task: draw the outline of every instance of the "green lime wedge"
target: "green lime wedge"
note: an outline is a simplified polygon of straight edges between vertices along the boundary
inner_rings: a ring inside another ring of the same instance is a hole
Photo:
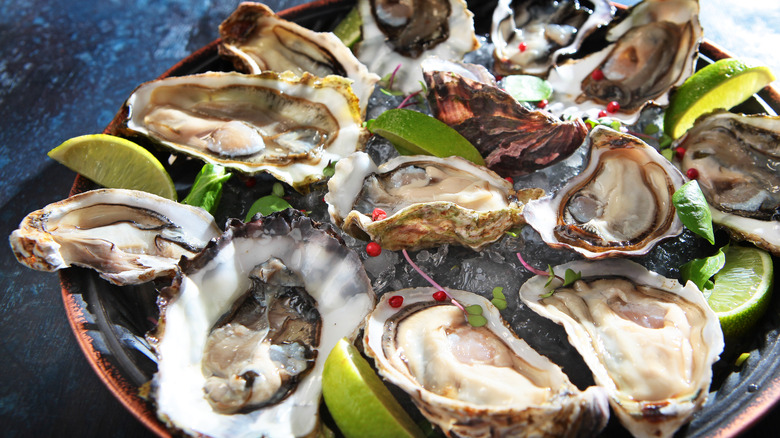
[[[347,47],[351,47],[361,39],[361,34],[362,20],[358,8],[354,7],[336,27],[333,32]]]
[[[172,179],[159,161],[149,151],[129,140],[105,134],[95,134],[76,137],[70,139],[48,152],[49,157],[100,185],[110,188],[120,188],[146,191],[173,200],[178,198]]]
[[[330,353],[324,365],[322,384],[323,397],[332,417],[346,438],[370,436],[378,438],[405,437],[423,437],[422,432],[387,389],[368,363],[346,339],[341,339]]]
[[[725,266],[714,276],[714,287],[707,299],[710,306],[719,318],[725,336],[734,337],[743,334],[752,327],[763,314],[767,307],[771,296],[773,281],[773,261],[769,253],[754,247],[745,247],[730,245],[725,252],[726,258]]]
[[[673,95],[664,117],[664,130],[666,134],[675,139],[683,135],[693,124],[698,116],[720,108],[729,109],[741,103],[776,79],[767,66],[751,66],[740,60],[733,58],[728,58],[720,60],[701,69],[687,79]]]
[[[370,131],[389,140],[402,155],[412,155],[416,154],[431,155],[439,157],[460,156],[476,164],[484,166],[485,162],[477,149],[465,138],[455,130],[446,124],[435,118],[416,111],[404,109],[392,109],[384,112],[368,126]]]

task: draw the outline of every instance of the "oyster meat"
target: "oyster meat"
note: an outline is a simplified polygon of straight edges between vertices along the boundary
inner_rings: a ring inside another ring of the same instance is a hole
[[[370,72],[334,34],[329,32],[315,32],[292,22],[280,18],[268,7],[260,3],[244,2],[219,26],[221,40],[219,47],[220,55],[231,60],[238,70],[245,73],[257,74],[268,70],[278,72],[291,71],[298,75],[308,72],[319,77],[334,75],[346,77],[352,80],[352,89],[360,102],[361,112],[365,114],[367,103],[380,76]]]
[[[380,374],[387,380],[407,392],[425,417],[452,437],[478,437],[507,436],[571,437],[596,435],[607,423],[609,412],[605,395],[600,388],[592,387],[583,392],[573,385],[559,367],[533,349],[509,329],[496,308],[487,299],[469,292],[449,289],[450,294],[464,306],[480,305],[488,323],[482,327],[474,327],[467,322],[463,311],[454,305],[433,300],[435,288],[423,287],[387,293],[367,318],[364,337],[364,351],[373,358]],[[399,309],[389,305],[390,297],[403,297],[403,304]]]
[[[28,214],[9,238],[12,249],[20,262],[31,268],[44,271],[54,271],[72,266],[88,267],[98,271],[100,276],[118,285],[140,284],[162,276],[172,276],[178,269],[178,262],[183,257],[193,258],[211,239],[222,234],[207,210],[178,203],[146,192],[120,189],[99,189],[78,194]]]
[[[419,90],[422,79],[420,64],[425,58],[433,56],[449,60],[461,60],[464,54],[478,48],[479,44],[474,31],[473,15],[468,9],[465,0],[358,0],[358,7],[362,22],[362,40],[356,48],[357,57],[368,66],[369,70],[382,76],[394,74],[393,83],[403,92],[408,94]]]
[[[191,76],[171,77],[146,83],[136,89],[125,104],[127,135],[141,134],[172,150],[249,174],[265,171],[300,191],[306,191],[309,185],[324,178],[323,170],[327,165],[363,148],[368,133],[362,126],[362,119],[356,98],[350,87],[350,80],[339,76],[319,78],[305,72],[299,77],[289,73],[266,72],[257,75],[211,72]]]
[[[614,8],[607,0],[499,0],[492,17],[491,40],[494,44],[494,70],[500,74],[529,74],[546,76],[550,68],[555,65],[559,56],[575,53],[584,39],[599,27],[611,21],[614,13]]]
[[[694,168],[698,175],[696,179],[710,205],[714,222],[726,226],[735,238],[748,240],[780,256],[780,116],[753,116],[739,115],[724,111],[717,111],[699,118],[691,129],[676,142],[675,146],[684,148],[685,152],[680,164],[684,173]]]
[[[590,151],[588,166],[553,195],[529,202],[523,213],[527,222],[537,231],[549,246],[569,248],[593,259],[626,255],[642,255],[651,250],[660,240],[678,235],[682,232],[682,225],[672,202],[672,195],[686,181],[679,170],[653,148],[635,137],[617,132],[604,126],[596,126],[590,133],[587,141]]]
[[[360,260],[330,229],[312,221],[297,211],[288,210],[245,224],[233,219],[223,235],[208,245],[200,255],[183,263],[182,272],[170,287],[162,290],[160,323],[156,332],[147,336],[158,357],[158,370],[152,381],[152,391],[159,418],[173,429],[193,436],[226,437],[290,437],[313,436],[318,432],[322,369],[328,353],[342,337],[354,338],[361,323],[374,304],[374,295]]]
[[[694,71],[702,30],[698,20],[699,5],[697,0],[645,0],[630,9],[626,17],[612,22],[606,34],[606,47],[581,59],[570,60],[551,70],[548,79],[555,90],[550,100],[556,103],[547,107],[554,113],[595,118],[612,101],[619,103],[619,110],[609,115],[628,124],[633,123],[638,119],[641,109],[651,102],[657,105],[667,105],[669,93],[672,89],[681,85]]]
[[[568,287],[546,286],[547,276],[534,276],[520,288],[520,297],[526,305],[536,312],[564,326],[569,338],[589,367],[597,384],[607,390],[612,407],[625,427],[636,437],[670,437],[705,403],[712,377],[712,366],[725,346],[718,318],[706,303],[703,294],[689,281],[684,287],[675,280],[666,278],[624,258],[592,262],[576,261],[553,268],[556,273],[571,269],[582,274],[582,279]]]
[[[351,236],[375,241],[388,250],[408,249],[413,250],[435,246],[445,243],[456,243],[477,250],[498,239],[508,230],[524,223],[521,214],[525,203],[542,195],[542,189],[525,189],[515,193],[511,184],[491,171],[459,157],[407,156],[396,157],[377,167],[367,154],[360,152],[338,162],[334,175],[328,182],[329,191],[325,197],[331,220]],[[377,208],[384,211],[386,218],[374,218],[372,213]]]

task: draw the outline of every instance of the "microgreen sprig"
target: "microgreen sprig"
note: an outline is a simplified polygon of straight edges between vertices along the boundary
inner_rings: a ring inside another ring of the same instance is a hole
[[[532,273],[542,276],[547,276],[548,280],[545,285],[545,288],[549,287],[553,280],[558,279],[561,283],[560,287],[565,287],[571,285],[582,277],[581,272],[576,272],[570,268],[566,269],[563,278],[557,275],[554,271],[551,265],[548,264],[548,271],[542,271],[531,266],[524,260],[519,252],[516,255],[523,266]],[[555,290],[554,288],[542,296],[542,298],[551,297]]]

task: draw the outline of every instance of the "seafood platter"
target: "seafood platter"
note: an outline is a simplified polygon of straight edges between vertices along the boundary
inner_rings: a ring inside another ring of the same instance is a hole
[[[104,382],[139,420],[160,436],[295,437],[341,434],[322,400],[322,371],[329,352],[342,337],[354,342],[411,416],[433,436],[466,437],[531,436],[734,436],[780,399],[778,330],[780,317],[775,299],[763,317],[737,339],[724,338],[719,320],[694,282],[680,282],[680,267],[694,259],[708,257],[725,245],[753,245],[780,256],[779,95],[769,86],[738,107],[707,114],[670,147],[679,154],[662,154],[662,119],[671,95],[694,71],[726,55],[703,39],[697,0],[644,0],[629,9],[598,0],[400,1],[320,1],[276,13],[260,3],[242,3],[214,32],[219,38],[132,93],[105,132],[135,141],[161,160],[183,199],[205,163],[230,171],[214,213],[143,192],[102,188],[79,175],[68,198],[29,214],[9,239],[19,261],[41,271],[59,271],[68,316],[77,338]],[[430,115],[454,128],[481,153],[479,165],[462,157],[403,154],[367,123],[401,107]],[[714,245],[684,226],[672,202],[673,194],[690,180],[694,168],[716,224]],[[542,78],[553,88],[549,100],[521,103],[505,91],[507,78],[520,75]],[[330,31],[350,14],[360,16],[362,35],[350,48]],[[246,217],[254,201],[269,196],[283,198],[292,208]],[[559,278],[564,272],[579,275],[575,282]],[[743,364],[734,365],[741,353],[751,353]]]

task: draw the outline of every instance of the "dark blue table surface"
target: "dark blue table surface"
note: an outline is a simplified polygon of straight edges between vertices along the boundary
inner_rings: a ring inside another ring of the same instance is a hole
[[[235,9],[239,1],[194,0],[76,1],[58,2],[38,0],[17,1],[1,0],[0,5],[0,206],[0,234],[9,235],[26,214],[67,196],[75,174],[47,158],[45,153],[65,140],[78,135],[101,132],[137,84],[154,79],[179,60],[217,37],[217,25]],[[152,434],[120,405],[97,377],[74,340],[65,315],[57,275],[39,273],[18,265],[8,247],[0,253],[0,355],[3,365],[0,374],[0,436],[146,436]],[[752,431],[757,435],[780,423],[777,408]],[[268,5],[278,11],[304,1],[267,1]],[[758,2],[777,9],[775,0]]]

